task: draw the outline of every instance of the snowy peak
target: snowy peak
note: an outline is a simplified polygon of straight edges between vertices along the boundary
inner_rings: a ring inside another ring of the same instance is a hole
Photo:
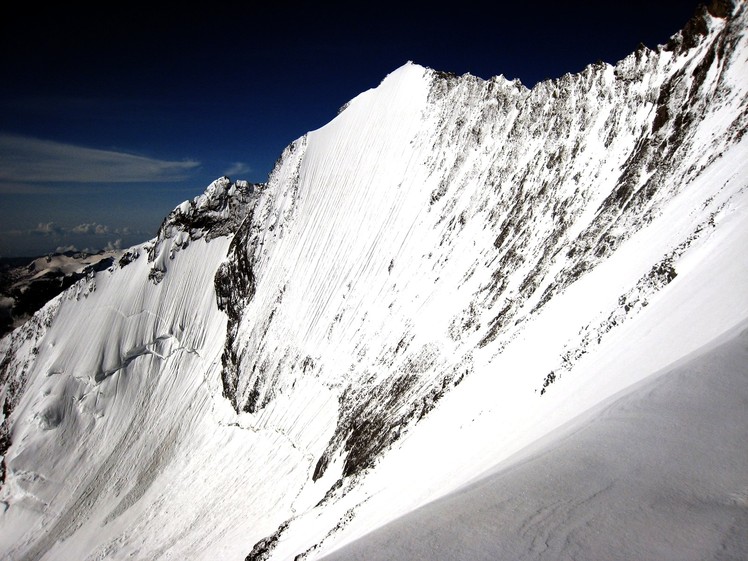
[[[0,378],[3,421],[0,445],[7,471],[2,491],[0,548],[17,559],[83,558],[313,559],[472,480],[579,415],[682,358],[748,318],[744,248],[748,240],[748,69],[745,3],[715,2],[667,46],[654,50],[640,49],[616,65],[599,64],[528,89],[516,81],[452,75],[409,63],[389,74],[379,86],[357,96],[329,123],[288,145],[263,187],[219,178],[200,196],[175,208],[153,240],[126,253],[117,265],[82,279],[0,343]]]
[[[241,180],[232,183],[229,177],[224,176],[212,182],[203,194],[180,204],[166,217],[159,229],[155,242],[149,247],[149,262],[154,262],[149,278],[159,283],[166,271],[166,259],[174,259],[174,254],[194,240],[203,239],[208,243],[213,238],[232,235],[236,232],[240,224],[251,212],[253,205],[264,185],[251,183]]]
[[[366,473],[380,456],[479,365],[498,357],[546,314],[546,306],[589,277],[600,278],[624,259],[633,240],[657,229],[658,218],[670,214],[675,200],[689,200],[689,219],[671,223],[671,231],[629,262],[626,276],[600,290],[591,303],[605,310],[601,318],[572,314],[584,334],[527,380],[538,398],[613,328],[635,316],[678,275],[678,261],[710,231],[713,218],[723,214],[737,195],[735,177],[699,192],[706,170],[718,165],[722,147],[734,147],[745,127],[744,9],[730,21],[706,15],[708,26],[700,41],[680,51],[639,51],[615,67],[603,64],[527,89],[512,81],[451,75],[408,64],[389,75],[378,88],[359,95],[332,123],[306,136],[288,163],[276,169],[276,178],[256,208],[254,233],[244,232],[233,241],[252,268],[240,273],[254,282],[224,354],[230,375],[224,376],[224,388],[237,409],[275,424],[282,403],[306,403],[299,392],[315,387],[337,396],[338,423],[312,474],[312,480],[340,481]]]
[[[168,215],[162,224],[157,235],[157,240],[161,241],[183,232],[193,240],[204,238],[208,241],[215,237],[233,234],[247,215],[252,200],[258,196],[264,185],[251,183],[241,180],[234,182],[224,176],[211,183],[204,193],[189,201],[183,202]]]

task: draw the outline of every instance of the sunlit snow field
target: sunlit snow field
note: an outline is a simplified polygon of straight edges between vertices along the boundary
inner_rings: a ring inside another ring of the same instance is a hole
[[[132,248],[108,270],[87,276],[0,342],[4,428],[10,426],[6,479],[0,494],[0,551],[15,561],[129,559],[377,559],[693,559],[746,557],[748,402],[748,135],[748,72],[745,3],[731,20],[705,15],[705,32],[694,45],[634,53],[614,67],[602,63],[529,90],[514,81],[451,76],[409,62],[351,101],[333,121],[295,141],[284,151],[267,183],[252,189],[223,177],[169,215],[156,239]]]

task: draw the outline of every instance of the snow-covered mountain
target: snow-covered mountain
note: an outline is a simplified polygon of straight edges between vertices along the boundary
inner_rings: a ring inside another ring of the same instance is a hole
[[[71,251],[51,254],[33,259],[9,258],[0,263],[0,336],[4,335],[24,323],[48,301],[86,276],[107,269],[119,257],[122,251],[115,249],[92,253]]]
[[[455,76],[408,63],[347,104],[335,119],[286,147],[266,185],[218,179],[200,196],[179,206],[165,220],[155,239],[129,250],[107,270],[86,277],[47,304],[29,322],[0,341],[3,415],[0,451],[4,456],[0,549],[10,559],[315,559],[470,483],[536,463],[512,460],[595,419],[604,406],[640,387],[705,346],[727,341],[732,356],[740,357],[748,313],[748,192],[748,48],[746,3],[717,0],[656,52],[642,47],[615,66],[600,63],[530,89],[500,77]],[[558,516],[515,508],[525,494],[554,512],[554,491],[539,484],[536,469],[530,487],[491,486],[492,496],[517,511],[517,525],[544,538],[547,558],[559,558],[549,532],[580,532],[602,507],[612,522],[592,539],[565,542],[588,545],[588,559],[608,549],[623,558],[682,545],[686,533],[649,532],[645,549],[635,538],[629,509],[615,515],[622,493],[592,492],[570,510],[557,509],[570,524],[551,526]],[[718,513],[690,525],[709,537],[694,558],[721,548],[739,557],[748,551],[745,539],[721,540],[746,520],[745,446],[715,447],[703,453],[731,459],[717,486],[706,487]],[[726,366],[733,389],[716,395],[746,396],[746,364],[738,357]],[[685,456],[632,454],[631,469],[655,473],[637,464],[653,457],[666,472]],[[717,443],[721,427],[748,427],[735,404],[708,435]],[[387,558],[438,558],[408,540]],[[637,451],[637,428],[623,416],[621,436]],[[701,383],[698,392],[713,409],[722,403]],[[668,421],[666,407],[632,407]],[[682,476],[690,497],[700,496],[699,482]],[[677,520],[689,520],[687,501],[675,504]],[[490,520],[477,514],[466,523],[490,528]],[[617,433],[600,429],[595,448]],[[596,472],[581,453],[579,473]],[[544,558],[544,550],[533,542],[527,556]],[[590,485],[603,485],[605,470]]]

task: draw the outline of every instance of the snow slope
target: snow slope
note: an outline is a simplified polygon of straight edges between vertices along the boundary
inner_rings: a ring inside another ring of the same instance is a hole
[[[508,559],[651,559],[666,560],[741,559],[748,549],[748,473],[748,450],[745,445],[748,422],[748,323],[742,323],[709,348],[603,402],[475,482],[413,512],[324,558],[332,560],[423,559],[479,560]]]
[[[0,341],[3,418],[0,449],[4,456],[0,549],[13,559],[315,559],[477,478],[575,418],[700,348],[748,319],[748,264],[742,254],[748,238],[748,140],[748,53],[745,3],[714,2],[657,52],[642,48],[615,66],[593,65],[581,73],[527,88],[499,77],[484,81],[469,75],[458,77],[408,63],[350,102],[332,122],[290,144],[262,187],[219,178],[204,194],[172,211],[154,240],[132,249],[109,269],[83,280],[44,307],[30,322]]]

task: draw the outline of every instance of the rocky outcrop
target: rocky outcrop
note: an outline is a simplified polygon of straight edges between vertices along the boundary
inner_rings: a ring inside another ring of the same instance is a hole
[[[148,252],[148,260],[153,263],[149,276],[154,283],[161,282],[166,271],[168,260],[174,259],[175,254],[192,242],[202,239],[207,242],[217,237],[233,235],[250,212],[264,185],[251,183],[241,180],[234,182],[225,176],[212,182],[203,194],[190,201],[186,201],[174,209],[164,220],[159,229],[154,242],[150,246]]]

